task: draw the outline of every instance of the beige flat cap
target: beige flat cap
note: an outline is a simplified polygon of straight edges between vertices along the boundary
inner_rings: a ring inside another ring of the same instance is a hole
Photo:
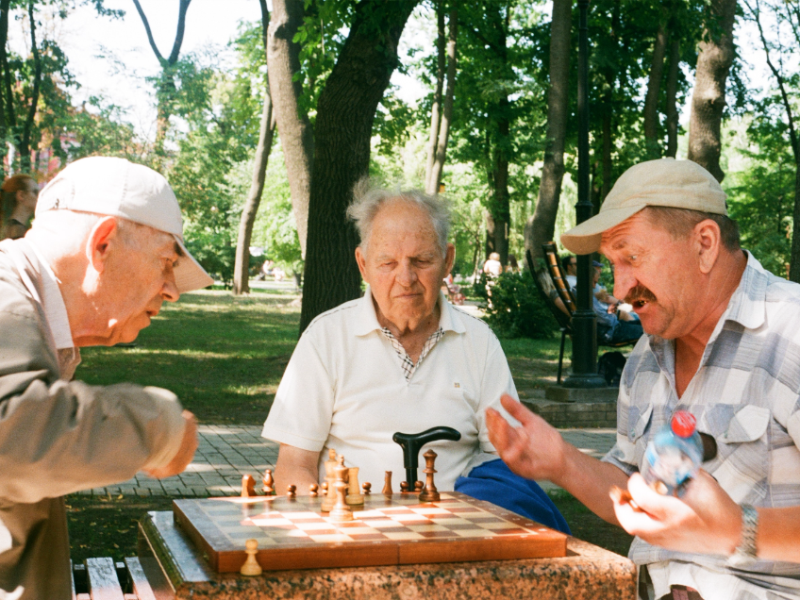
[[[621,223],[648,206],[668,207],[694,210],[708,213],[727,215],[726,195],[717,181],[708,171],[693,161],[665,158],[641,163],[630,168],[619,178],[607,196],[598,214],[563,234],[560,239],[565,248],[578,255],[584,255],[598,251],[603,232]]]

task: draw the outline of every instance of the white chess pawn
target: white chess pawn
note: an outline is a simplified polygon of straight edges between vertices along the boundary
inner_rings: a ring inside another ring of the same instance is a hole
[[[240,570],[240,574],[247,576],[256,576],[261,575],[263,571],[257,561],[256,556],[258,552],[258,542],[254,539],[248,539],[245,543],[247,558]]]

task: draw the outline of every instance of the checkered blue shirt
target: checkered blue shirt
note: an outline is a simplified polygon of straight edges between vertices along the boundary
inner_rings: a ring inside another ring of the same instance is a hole
[[[766,507],[782,507],[800,504],[800,309],[800,286],[766,272],[755,258],[750,254],[740,283],[707,344],[699,368],[681,398],[676,394],[674,342],[650,335],[643,336],[634,348],[623,373],[618,403],[616,446],[603,458],[629,474],[640,469],[648,440],[666,423],[677,408],[689,409],[696,417],[699,431],[712,435],[717,442],[718,456],[704,465],[736,502]],[[726,566],[726,557],[680,553],[662,549],[635,538],[628,555],[637,563],[672,571],[671,582],[695,586],[706,599],[719,597],[727,600],[800,598],[800,565],[762,560],[742,571],[733,571]],[[686,580],[693,568],[707,589],[716,589],[713,596]]]

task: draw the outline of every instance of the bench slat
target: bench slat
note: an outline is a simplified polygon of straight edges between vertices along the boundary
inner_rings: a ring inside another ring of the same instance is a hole
[[[133,591],[138,600],[158,600],[146,575],[138,557],[126,557],[124,560],[128,570],[133,587]]]
[[[85,562],[88,574],[89,589],[92,600],[124,600],[123,592],[118,579],[115,563],[110,557],[101,557],[99,558],[88,558]]]

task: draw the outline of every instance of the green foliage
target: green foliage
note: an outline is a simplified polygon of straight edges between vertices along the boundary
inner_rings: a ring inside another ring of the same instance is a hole
[[[488,285],[486,276],[482,275],[474,287],[475,291],[486,303],[485,311],[487,323],[501,336],[511,338],[522,337],[537,339],[549,339],[558,329],[557,323],[538,290],[530,272],[526,270],[521,273],[504,273]]]
[[[742,246],[752,252],[765,268],[779,276],[786,277],[786,266],[790,261],[791,252],[792,220],[795,198],[795,163],[788,134],[788,127],[784,120],[779,97],[772,96],[756,104],[757,117],[750,118],[746,131],[745,147],[736,148],[737,153],[743,158],[742,169],[729,175],[724,181],[730,215],[739,224]]]

